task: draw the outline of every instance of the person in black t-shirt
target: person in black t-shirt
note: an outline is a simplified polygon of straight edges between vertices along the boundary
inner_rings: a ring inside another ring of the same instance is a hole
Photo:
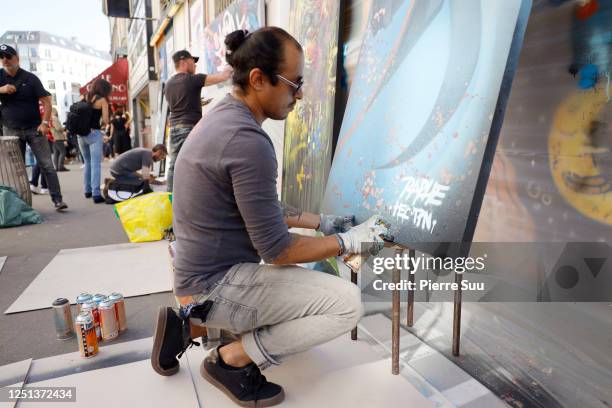
[[[61,211],[68,207],[63,201],[58,177],[52,162],[51,153],[46,136],[49,130],[52,109],[50,93],[46,91],[38,77],[31,73],[20,68],[19,63],[19,56],[14,48],[5,44],[0,44],[0,58],[2,62],[2,68],[0,72],[0,102],[2,106],[2,122],[4,135],[19,137],[21,151],[25,162],[26,143],[29,145],[41,169],[43,176],[47,182],[51,198],[54,203],[56,210]],[[44,116],[42,122],[40,116],[39,101],[43,104]]]
[[[174,167],[178,154],[189,133],[202,116],[200,97],[202,87],[212,85],[226,81],[230,78],[232,71],[230,67],[219,73],[207,75],[195,73],[196,67],[199,57],[192,56],[187,50],[180,50],[173,54],[172,58],[175,65],[176,74],[167,81],[164,92],[167,100],[170,112],[169,120],[170,128],[169,134],[170,144],[167,184],[167,191],[172,192]]]

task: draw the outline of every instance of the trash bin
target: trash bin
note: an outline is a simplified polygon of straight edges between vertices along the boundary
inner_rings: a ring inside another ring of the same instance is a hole
[[[19,138],[14,136],[2,136],[0,139],[0,184],[14,188],[22,200],[31,206],[32,204],[32,197],[30,189],[24,161],[21,152],[19,145]]]

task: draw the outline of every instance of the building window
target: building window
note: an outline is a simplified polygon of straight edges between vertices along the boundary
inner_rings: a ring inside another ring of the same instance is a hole
[[[45,49],[45,50],[44,54],[46,58],[51,58],[51,51],[49,49]]]
[[[52,98],[52,103],[53,105],[57,105],[57,98],[55,93],[53,93],[51,94]]]
[[[35,72],[37,71],[37,67],[35,62],[30,62],[30,71]]]
[[[50,80],[48,83],[48,88],[52,90],[55,90],[56,88],[55,82],[54,80]]]
[[[47,63],[47,71],[52,72],[54,71],[53,66],[53,64],[51,63]]]
[[[67,83],[65,82],[63,82],[63,89],[66,90],[67,90]]]
[[[38,57],[37,53],[37,49],[35,48],[30,48],[30,56],[34,58]]]

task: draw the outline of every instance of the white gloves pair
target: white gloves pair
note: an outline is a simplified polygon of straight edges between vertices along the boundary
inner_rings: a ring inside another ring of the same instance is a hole
[[[384,240],[380,237],[389,236],[388,226],[383,222],[379,215],[375,215],[371,217],[363,223],[353,227],[354,220],[354,216],[343,216],[327,215],[321,214],[321,221],[319,230],[326,235],[337,234],[343,255],[358,254],[366,253],[370,255],[376,255],[384,246]]]

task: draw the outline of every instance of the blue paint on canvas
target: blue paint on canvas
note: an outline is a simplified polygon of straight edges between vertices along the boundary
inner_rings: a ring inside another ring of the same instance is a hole
[[[374,2],[371,13],[326,189],[323,208],[331,213],[354,213],[360,222],[377,212],[390,223],[397,243],[454,241],[462,241],[493,120],[521,6],[524,1],[456,0],[405,1],[381,0]]]

